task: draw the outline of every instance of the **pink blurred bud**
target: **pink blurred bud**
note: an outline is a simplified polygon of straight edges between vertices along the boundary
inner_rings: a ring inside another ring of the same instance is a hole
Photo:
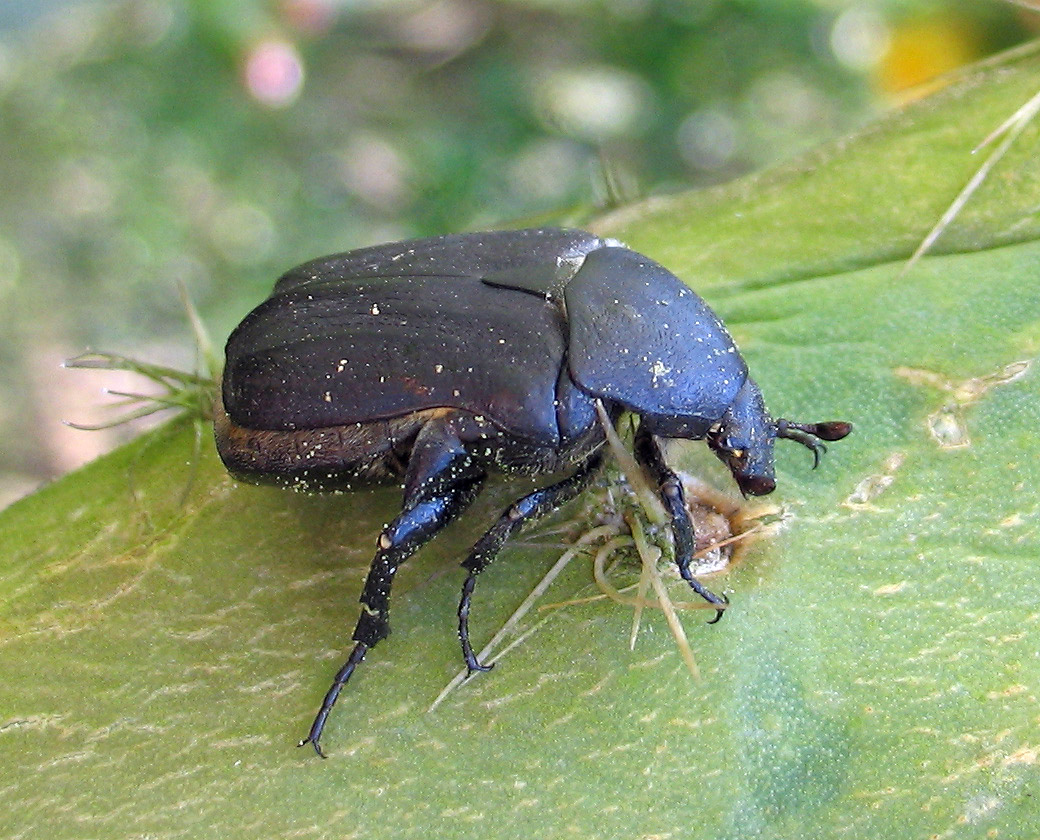
[[[271,107],[283,107],[292,103],[300,93],[304,79],[304,68],[302,59],[292,43],[278,38],[269,38],[255,44],[246,56],[245,73],[245,83],[251,95],[260,102]]]

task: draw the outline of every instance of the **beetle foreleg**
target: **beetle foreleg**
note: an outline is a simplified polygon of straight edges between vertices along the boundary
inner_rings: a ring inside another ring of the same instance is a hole
[[[697,594],[716,607],[716,617],[707,623],[715,623],[721,618],[728,601],[727,597],[717,595],[706,588],[693,576],[690,567],[695,551],[695,535],[693,525],[687,508],[681,481],[678,476],[666,463],[659,445],[651,432],[641,424],[635,435],[634,452],[636,459],[649,473],[659,488],[659,493],[671,520],[670,524],[675,544],[675,560],[681,576]]]
[[[468,622],[471,598],[477,575],[493,561],[506,541],[524,525],[550,512],[580,494],[591,482],[603,463],[603,450],[598,450],[586,459],[575,473],[555,484],[535,491],[521,498],[508,507],[493,526],[479,539],[462,565],[468,572],[462,591],[458,610],[459,626],[458,631],[464,658],[469,672],[490,670],[494,666],[482,664],[473,652],[469,637]]]

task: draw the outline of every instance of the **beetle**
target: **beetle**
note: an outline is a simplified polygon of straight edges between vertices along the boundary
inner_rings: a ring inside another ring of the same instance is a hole
[[[348,489],[384,480],[403,484],[402,511],[382,530],[362,593],[352,652],[336,676],[305,739],[321,757],[320,735],[337,697],[368,651],[389,634],[389,597],[395,574],[402,563],[469,506],[492,471],[565,476],[516,500],[480,538],[462,564],[467,572],[458,608],[458,632],[468,673],[488,670],[469,645],[468,619],[475,580],[520,527],[565,503],[587,487],[603,462],[605,434],[597,418],[597,399],[615,424],[626,411],[638,417],[633,454],[659,491],[669,516],[678,570],[693,590],[721,613],[728,601],[705,588],[690,572],[695,537],[679,479],[665,461],[657,438],[702,439],[727,466],[744,496],[769,494],[775,487],[773,451],[776,438],[792,439],[813,451],[815,468],[825,441],[840,440],[852,430],[846,421],[803,423],[771,418],[747,366],[723,324],[702,299],[662,266],[617,242],[580,230],[545,228],[446,235],[364,248],[307,262],[280,277],[270,297],[248,314],[227,340],[221,396],[214,413],[218,453],[234,478],[257,483],[275,483],[298,490]]]

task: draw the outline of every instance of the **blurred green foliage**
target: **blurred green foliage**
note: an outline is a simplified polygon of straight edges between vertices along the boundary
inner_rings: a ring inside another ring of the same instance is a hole
[[[0,431],[0,483],[20,475],[23,485],[57,473],[82,458],[87,438],[61,437],[60,418],[84,420],[83,385],[57,370],[57,361],[88,348],[135,352],[159,361],[191,366],[191,348],[174,282],[184,281],[219,341],[281,271],[305,258],[386,239],[547,219],[573,223],[616,201],[689,183],[712,184],[781,158],[862,122],[879,101],[874,72],[897,21],[911,14],[947,21],[952,7],[969,43],[938,39],[962,60],[1023,39],[1027,22],[1013,6],[992,2],[813,2],[809,0],[573,0],[569,2],[254,0],[123,0],[65,6],[4,38],[0,52]],[[15,491],[0,485],[0,504]]]

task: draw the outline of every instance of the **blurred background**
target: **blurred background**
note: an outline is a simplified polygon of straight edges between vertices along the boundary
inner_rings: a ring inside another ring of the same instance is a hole
[[[724,181],[853,130],[880,111],[936,85],[947,71],[1035,36],[1040,20],[1030,0],[292,0],[0,0],[0,507],[139,431],[138,427],[86,433],[63,426],[62,419],[88,423],[104,420],[102,388],[137,387],[116,375],[61,370],[60,361],[89,349],[107,350],[190,369],[198,359],[176,283],[185,283],[219,350],[233,325],[266,295],[280,272],[307,258],[386,240],[478,228],[552,222],[576,224],[621,201]]]

